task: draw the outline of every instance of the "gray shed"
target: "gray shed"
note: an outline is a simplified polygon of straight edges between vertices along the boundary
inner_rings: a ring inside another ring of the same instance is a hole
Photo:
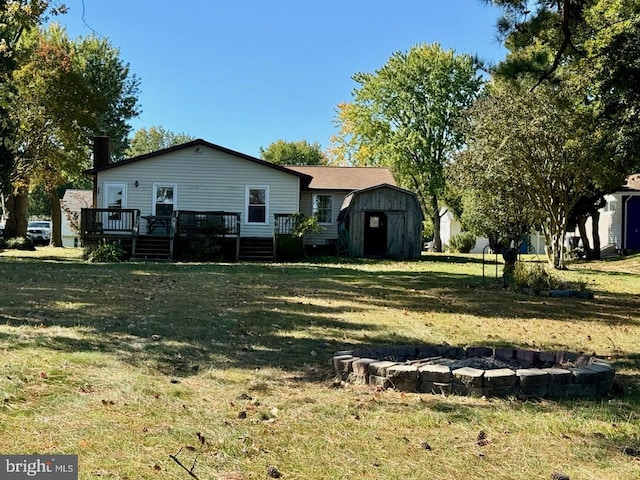
[[[424,217],[416,196],[413,192],[387,184],[382,184],[349,193],[345,198],[338,216],[339,230],[338,249],[339,253],[357,257],[378,257],[419,258],[422,250],[422,229]]]

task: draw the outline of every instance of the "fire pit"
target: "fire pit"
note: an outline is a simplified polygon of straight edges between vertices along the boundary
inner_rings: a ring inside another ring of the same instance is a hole
[[[609,392],[616,372],[609,362],[593,356],[587,356],[563,351],[553,352],[506,348],[437,346],[433,345],[407,345],[370,347],[338,352],[333,356],[333,366],[339,376],[346,381],[409,392],[487,396],[529,398],[591,398],[604,395]]]

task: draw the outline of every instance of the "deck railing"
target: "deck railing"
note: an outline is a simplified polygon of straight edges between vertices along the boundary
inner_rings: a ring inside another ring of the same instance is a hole
[[[240,214],[234,212],[214,211],[210,212],[188,211],[181,210],[175,212],[176,222],[176,236],[190,236],[195,234],[210,235],[240,236]]]
[[[299,216],[295,214],[274,214],[274,220],[275,218],[274,227],[274,232],[275,236],[282,235],[289,235],[293,233],[299,221]]]
[[[81,223],[80,225],[82,238],[98,238],[108,236],[137,236],[139,230],[140,216],[140,211],[137,209],[127,209],[83,208],[81,211]]]

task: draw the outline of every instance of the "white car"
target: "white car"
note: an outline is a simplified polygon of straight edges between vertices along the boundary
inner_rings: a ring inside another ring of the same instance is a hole
[[[29,221],[27,229],[27,237],[31,239],[34,244],[42,244],[46,245],[50,243],[51,233],[51,221],[37,220],[39,221]]]

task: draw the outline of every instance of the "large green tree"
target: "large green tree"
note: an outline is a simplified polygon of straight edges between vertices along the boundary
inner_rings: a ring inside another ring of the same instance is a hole
[[[15,165],[15,152],[18,147],[16,136],[19,130],[18,124],[10,114],[10,110],[18,101],[13,80],[14,71],[19,67],[21,59],[18,50],[18,46],[24,34],[37,27],[39,23],[46,20],[49,14],[55,15],[65,13],[66,9],[65,5],[57,2],[50,8],[51,1],[43,0],[0,0],[0,197],[3,207],[2,215],[7,215],[5,232],[10,234],[18,229],[26,232],[26,220],[23,215],[16,216],[14,212],[26,212],[27,198],[26,185],[19,186],[17,204],[15,196],[11,195],[14,191],[10,179],[10,175]]]
[[[576,96],[580,94],[565,83],[555,84],[545,83],[530,91],[531,83],[519,84],[504,82],[492,85],[491,95],[476,104],[470,111],[468,122],[467,151],[458,158],[462,164],[458,168],[474,172],[475,177],[469,180],[480,186],[495,191],[515,192],[522,196],[523,211],[530,210],[533,214],[534,223],[541,228],[546,240],[549,263],[556,268],[565,268],[564,240],[572,212],[583,196],[591,191],[593,179],[608,161],[600,157],[587,145],[596,133],[592,110],[577,108]]]
[[[97,132],[104,132],[112,137],[112,143],[121,153],[129,132],[128,120],[136,115],[138,80],[130,75],[128,66],[119,59],[119,52],[105,40],[92,37],[70,40],[63,29],[54,24],[45,31],[35,31],[24,37],[20,49],[25,61],[14,73],[17,101],[9,111],[19,129],[16,139],[16,159],[11,175],[15,199],[19,196],[16,192],[42,185],[50,199],[53,224],[52,243],[61,247],[59,187],[77,179],[88,165],[90,139]],[[16,211],[15,217],[26,216],[26,212]],[[21,230],[13,234],[25,234]]]
[[[594,173],[590,188],[575,206],[572,216],[579,228],[588,256],[598,258],[600,253],[598,231],[599,208],[602,203],[603,195],[620,187],[626,177],[640,170],[640,45],[640,3],[635,0],[576,0],[523,2],[511,0],[496,2],[504,6],[506,15],[498,24],[510,51],[506,59],[497,66],[495,73],[502,78],[529,78],[534,80],[533,89],[543,82],[567,83],[580,92],[575,98],[574,108],[592,111],[596,133],[582,143],[584,148],[608,160],[601,170]],[[593,249],[589,244],[584,223],[588,217],[592,218]]]
[[[415,46],[408,51],[394,53],[385,66],[373,73],[357,73],[353,78],[359,85],[353,92],[353,103],[339,105],[338,118],[340,132],[334,141],[334,150],[340,159],[352,163],[389,166],[398,182],[404,187],[413,190],[419,198],[425,217],[432,220],[434,235],[433,249],[441,252],[440,223],[440,200],[445,190],[444,168],[463,144],[463,137],[457,125],[465,110],[471,106],[483,83],[471,56],[455,54],[453,50],[445,51],[437,44]]]
[[[160,126],[152,126],[149,128],[141,128],[135,131],[132,137],[128,148],[125,153],[125,157],[133,157],[156,151],[167,148],[194,140],[195,138],[185,133],[178,133],[172,132]]]
[[[287,141],[280,139],[268,145],[267,149],[260,147],[260,157],[265,160],[278,165],[325,165],[329,162],[318,142],[310,143],[306,140],[294,141]]]

